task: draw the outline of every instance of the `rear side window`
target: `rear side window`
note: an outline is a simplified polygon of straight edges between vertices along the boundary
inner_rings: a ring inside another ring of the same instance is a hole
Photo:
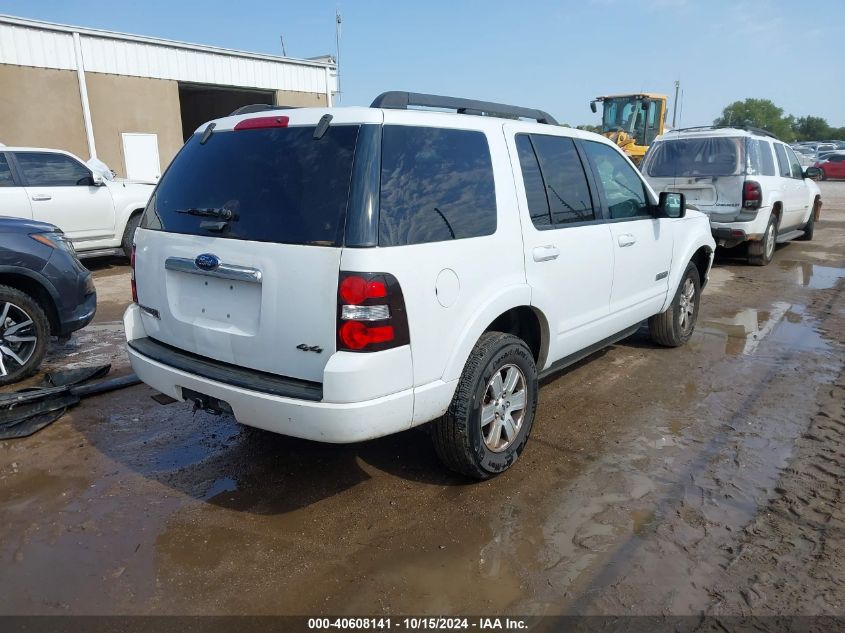
[[[19,168],[27,185],[48,187],[88,185],[91,172],[80,163],[67,155],[42,152],[21,152],[15,154]]]
[[[171,232],[267,242],[335,246],[341,245],[356,141],[360,126],[331,125],[321,139],[313,139],[315,126],[215,132],[201,145],[198,133],[189,140],[168,169],[147,208],[142,223],[143,228],[162,229]],[[220,218],[212,214],[220,210],[231,212],[235,218],[218,231]]]
[[[567,137],[519,134],[516,141],[531,219],[536,228],[545,229],[576,222],[590,221],[596,219],[591,195],[584,169],[573,140]]]
[[[6,187],[15,185],[8,162],[4,154],[0,153],[0,187]]]
[[[768,142],[761,140],[749,138],[747,142],[747,175],[772,176],[776,175],[773,157],[772,158],[771,146]]]
[[[385,125],[383,129],[380,201],[379,246],[398,246],[470,238],[493,234],[496,230],[497,212],[493,171],[488,143],[484,132],[412,126]]]
[[[665,140],[653,145],[649,152],[644,169],[646,174],[652,177],[667,177],[725,176],[740,175],[745,168],[744,139],[727,137],[703,137]]]
[[[783,145],[779,143],[774,144],[777,157],[779,171],[779,175],[783,177],[791,177],[791,167]]]

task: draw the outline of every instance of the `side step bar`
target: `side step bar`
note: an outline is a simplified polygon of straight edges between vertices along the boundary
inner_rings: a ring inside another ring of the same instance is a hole
[[[800,230],[794,230],[783,234],[779,234],[776,239],[776,243],[779,244],[787,242],[802,236],[804,235],[804,231]]]

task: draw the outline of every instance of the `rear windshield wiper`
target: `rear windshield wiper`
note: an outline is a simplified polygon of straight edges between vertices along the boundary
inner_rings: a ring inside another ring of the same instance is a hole
[[[175,213],[185,214],[194,216],[216,218],[227,221],[237,220],[238,216],[230,209],[222,208],[187,208],[185,209],[177,209]]]

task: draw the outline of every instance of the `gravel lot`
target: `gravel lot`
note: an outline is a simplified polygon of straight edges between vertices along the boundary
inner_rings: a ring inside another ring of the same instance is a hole
[[[845,437],[845,182],[822,182],[824,208],[814,241],[781,245],[770,267],[749,267],[731,251],[720,253],[704,298],[697,332],[689,345],[675,351],[654,347],[643,331],[545,382],[531,442],[515,469],[492,481],[474,484],[441,470],[424,429],[351,446],[320,445],[245,428],[230,418],[192,412],[184,402],[163,406],[150,399],[154,392],[144,385],[91,399],[34,437],[0,443],[0,614],[552,614],[742,615],[843,613]],[[128,267],[112,260],[92,262],[101,303],[95,322],[49,355],[51,366],[114,362],[114,375],[128,372],[119,317],[129,298]]]

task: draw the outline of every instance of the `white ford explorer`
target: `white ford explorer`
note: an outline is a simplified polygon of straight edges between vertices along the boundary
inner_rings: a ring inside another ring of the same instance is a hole
[[[133,303],[124,316],[131,365],[142,380],[171,397],[232,414],[242,423],[301,438],[340,443],[367,440],[430,422],[435,449],[448,467],[476,478],[487,478],[508,468],[522,452],[533,424],[538,397],[538,379],[632,333],[647,319],[652,338],[660,345],[679,346],[691,338],[715,246],[706,216],[685,209],[682,193],[663,193],[659,200],[628,159],[612,143],[597,135],[559,126],[542,111],[445,97],[395,92],[379,96],[370,108],[295,109],[230,116],[202,126],[185,145],[159,183],[135,236]],[[459,113],[414,110],[411,105],[453,109]]]
[[[80,257],[119,254],[130,255],[133,235],[155,184],[108,178],[90,168],[74,155],[61,150],[17,147],[0,147],[0,215],[32,219],[56,225],[69,237]]]

